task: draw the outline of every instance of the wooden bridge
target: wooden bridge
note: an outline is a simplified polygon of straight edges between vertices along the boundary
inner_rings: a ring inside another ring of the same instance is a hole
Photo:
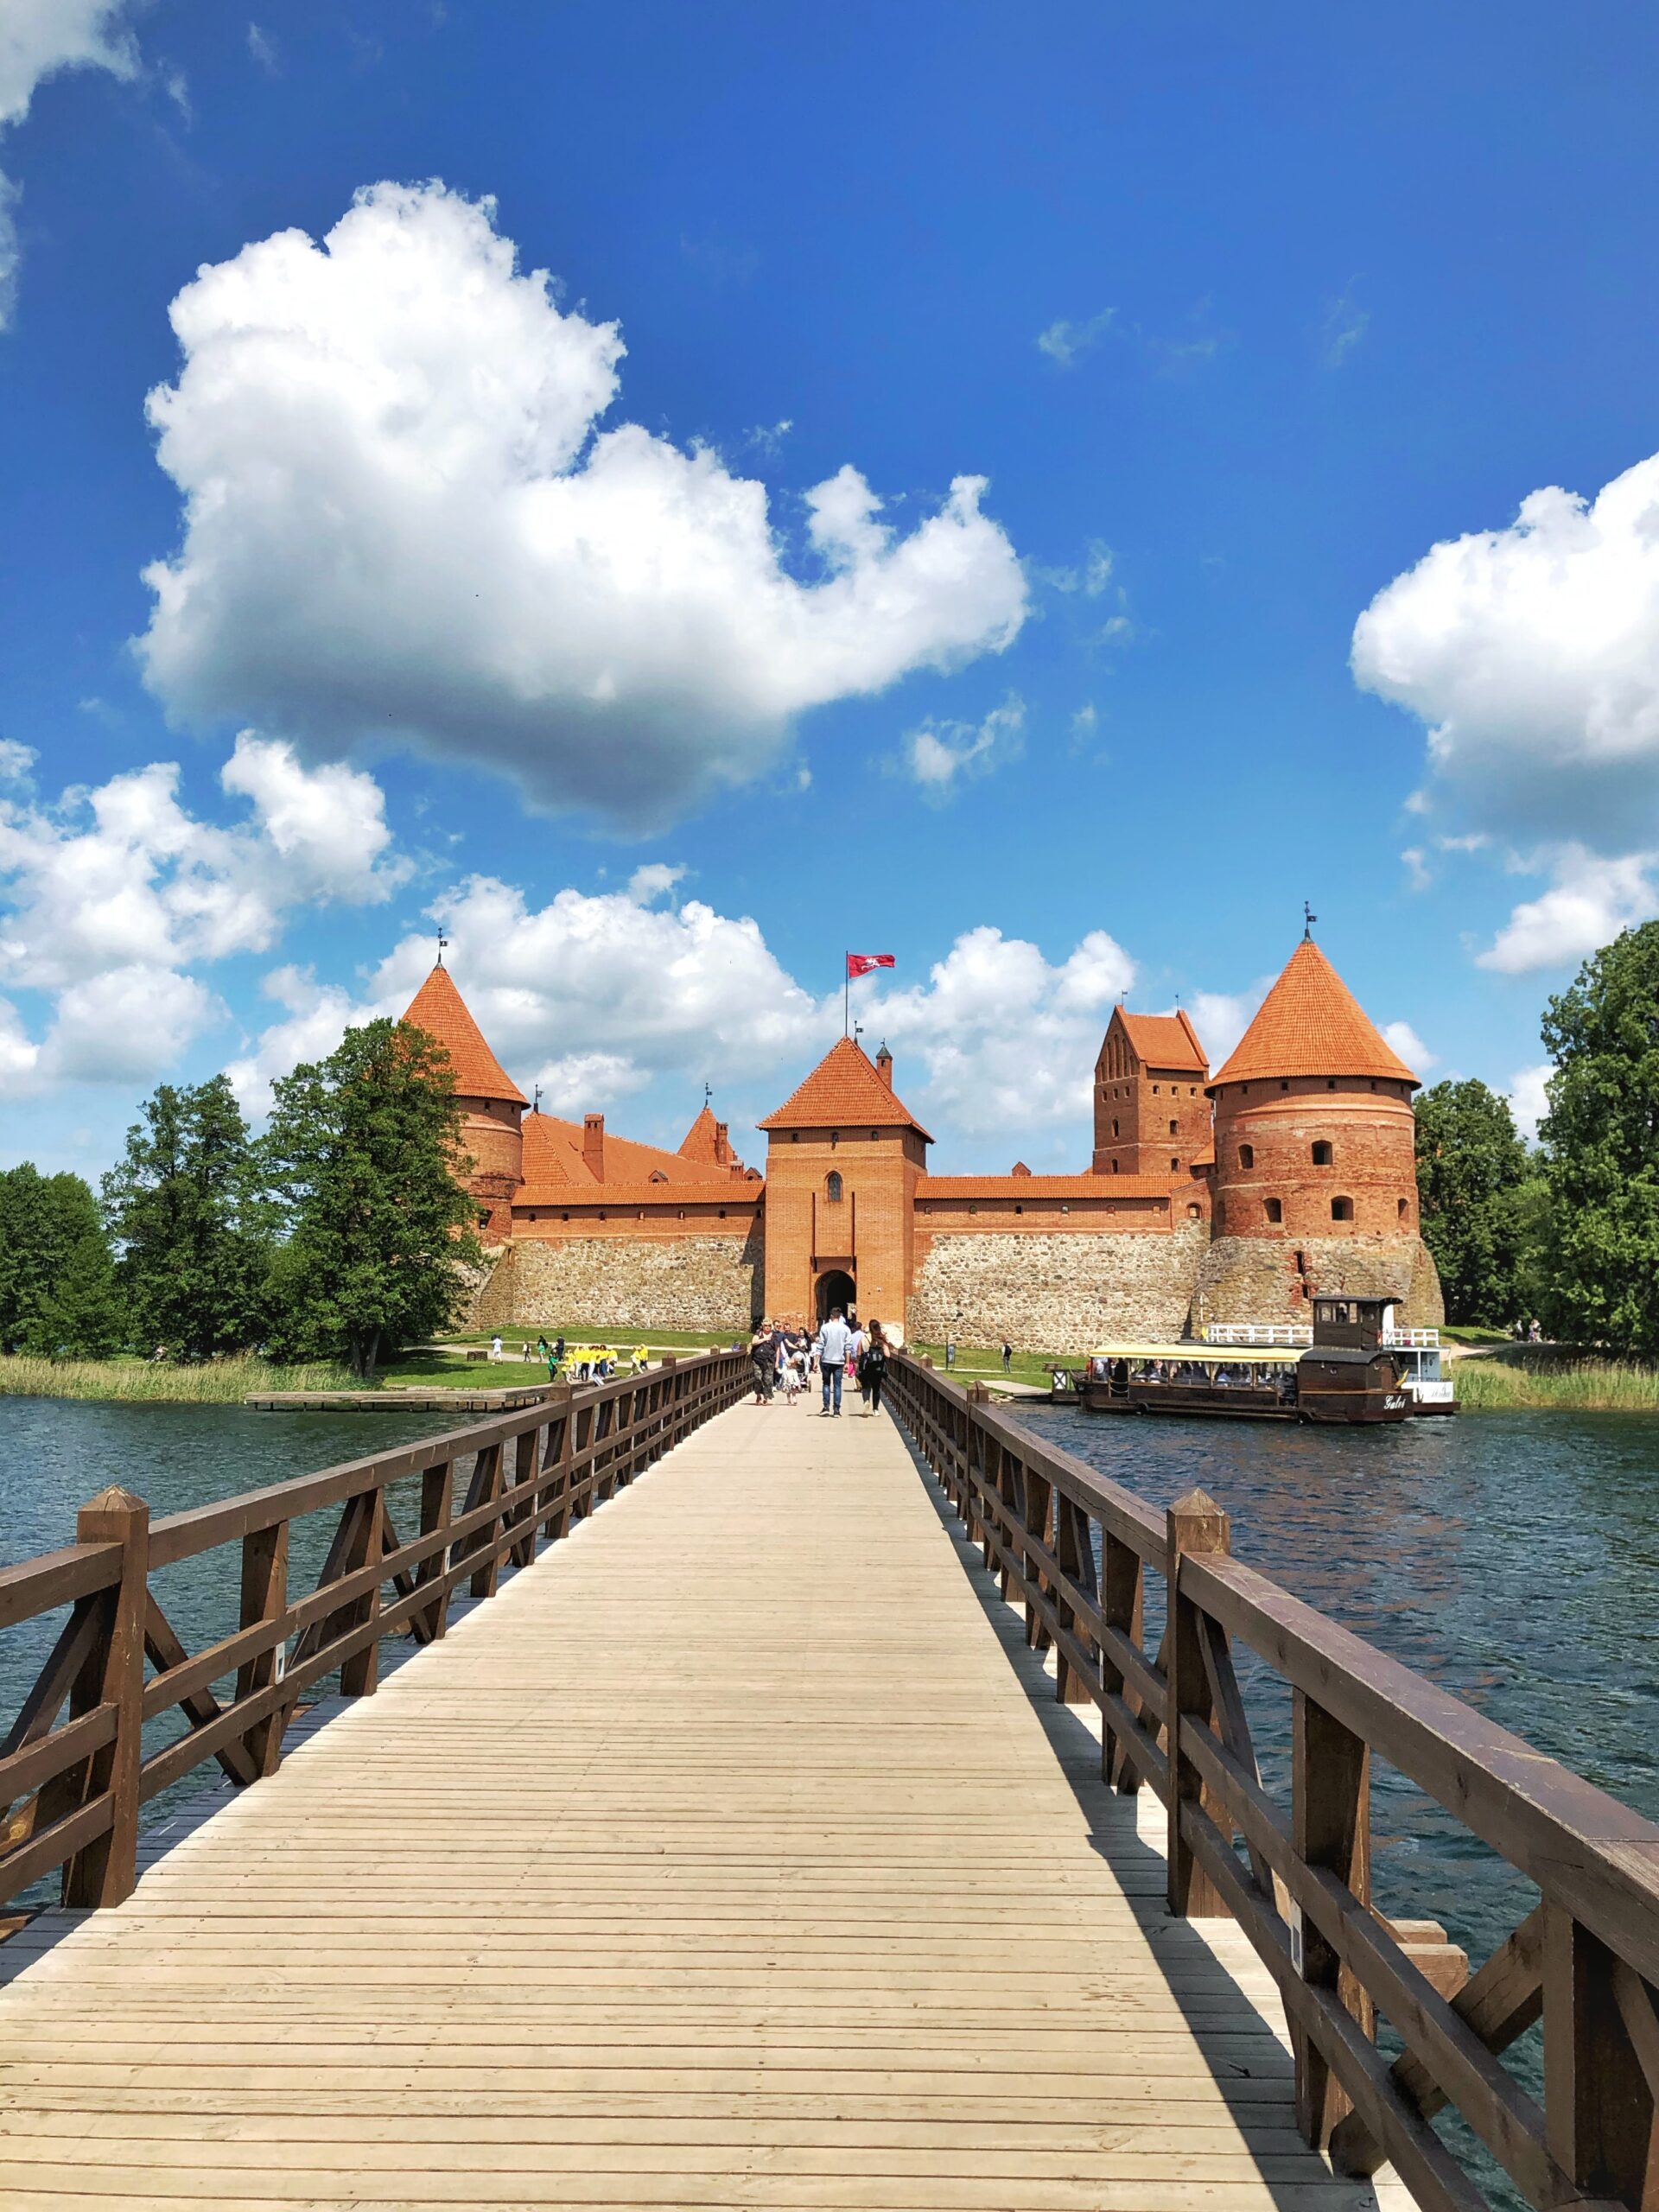
[[[901,1422],[744,1407],[747,1359],[714,1355],[542,1402],[462,1433],[155,1522],[122,1491],[93,1499],[69,1548],[0,1573],[0,1623],[52,1645],[0,1758],[0,1894],[27,1902],[59,1867],[62,1893],[0,1947],[0,2201],[8,2212],[86,2212],[86,2208],[761,2207],[1058,2212],[1329,2212],[1416,2202],[1471,2212],[1509,2183],[1530,2204],[1659,2206],[1659,1831],[1233,1560],[1224,1515],[1197,1495],[1160,1515],[911,1360],[891,1376]],[[1516,1869],[1518,1927],[1473,1976],[1436,1926],[1382,1920],[1369,1904],[1368,1746],[1412,1777]],[[1287,1808],[1261,1786],[1231,1656],[1243,1641],[1294,1688],[1295,1761]],[[238,1611],[222,1639],[188,1654],[166,1611],[184,1562],[218,1557]],[[290,1593],[289,1534],[333,1526],[316,1591]],[[205,1761],[224,1771],[205,1819],[176,1787]]]

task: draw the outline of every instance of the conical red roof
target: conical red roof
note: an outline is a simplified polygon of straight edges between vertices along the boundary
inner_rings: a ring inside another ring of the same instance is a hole
[[[850,1037],[842,1037],[783,1105],[756,1125],[762,1130],[855,1125],[912,1127],[931,1143],[931,1136],[886,1084],[860,1046]]]
[[[528,1103],[497,1061],[447,969],[441,963],[435,966],[402,1019],[431,1036],[448,1050],[458,1096],[503,1101],[523,1106]]]
[[[1313,1076],[1376,1077],[1416,1084],[1419,1080],[1385,1042],[1315,943],[1304,938],[1267,996],[1232,1055],[1207,1086],[1211,1092],[1232,1082]]]
[[[710,1166],[721,1164],[717,1124],[709,1106],[706,1103],[678,1147],[678,1156],[683,1159]]]

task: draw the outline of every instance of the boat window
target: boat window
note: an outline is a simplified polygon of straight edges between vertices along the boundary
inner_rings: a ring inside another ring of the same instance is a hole
[[[1254,1147],[1248,1143],[1243,1143],[1239,1146],[1239,1165],[1241,1168],[1248,1170],[1254,1167]]]
[[[1315,1166],[1329,1166],[1332,1164],[1333,1152],[1332,1144],[1327,1141],[1317,1141],[1312,1146],[1312,1161]]]
[[[1270,1197],[1264,1200],[1265,1217],[1271,1224],[1281,1224],[1283,1217],[1281,1199]]]
[[[1353,1200],[1350,1197],[1339,1196],[1332,1198],[1331,1210],[1332,1221],[1351,1222],[1355,1218]]]

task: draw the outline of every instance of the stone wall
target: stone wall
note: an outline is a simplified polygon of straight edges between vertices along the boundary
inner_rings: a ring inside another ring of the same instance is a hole
[[[1198,1287],[1194,1323],[1310,1320],[1309,1298],[1316,1293],[1382,1295],[1395,1299],[1403,1326],[1439,1326],[1445,1319],[1440,1287],[1432,1255],[1419,1237],[1307,1237],[1293,1245],[1261,1237],[1220,1237],[1204,1258]]]
[[[763,1243],[758,1226],[733,1234],[705,1234],[674,1238],[575,1237],[547,1242],[518,1241],[503,1255],[475,1300],[474,1326],[480,1329],[600,1327],[626,1331],[657,1329],[747,1332],[758,1311]]]
[[[906,1321],[910,1338],[939,1343],[952,1331],[965,1343],[995,1345],[1006,1338],[1019,1348],[1076,1355],[1111,1337],[1174,1338],[1183,1334],[1195,1283],[1210,1236],[1206,1222],[1184,1222],[1168,1233],[995,1233],[937,1236],[921,1263]]]

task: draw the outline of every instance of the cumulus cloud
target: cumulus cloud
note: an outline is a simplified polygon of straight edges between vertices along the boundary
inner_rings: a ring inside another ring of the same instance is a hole
[[[54,808],[0,799],[0,988],[44,992],[53,1007],[44,1041],[29,1044],[11,1007],[12,1042],[0,1039],[0,1085],[36,1087],[60,1078],[123,1080],[164,1070],[221,1011],[216,995],[188,969],[238,953],[268,950],[295,905],[334,902],[360,906],[382,902],[404,878],[405,865],[388,855],[383,797],[372,778],[335,765],[305,770],[285,744],[243,733],[220,776],[226,793],[249,801],[249,819],[226,827],[200,820],[180,803],[178,766],[162,762],[118,775],[93,790],[68,791]]]
[[[1659,901],[1651,873],[1659,854],[1639,853],[1606,860],[1577,844],[1554,849],[1545,861],[1554,879],[1550,888],[1535,899],[1518,904],[1491,946],[1477,956],[1478,965],[1506,975],[1578,963],[1625,930],[1659,913]]]
[[[1264,975],[1236,994],[1197,991],[1186,1003],[1186,1010],[1206,1053],[1212,1073],[1220,1068],[1241,1039],[1275,978]]]
[[[37,86],[53,74],[77,67],[97,67],[127,79],[137,73],[138,57],[135,41],[120,20],[127,11],[126,0],[7,0],[0,11],[0,134],[26,118]],[[18,257],[15,211],[19,189],[10,179],[0,175],[0,329],[10,324],[15,306]]]
[[[976,725],[931,718],[905,737],[900,757],[904,768],[932,802],[944,803],[962,783],[985,775],[1022,753],[1026,709],[1022,700],[1013,695]]]
[[[1659,454],[1617,477],[1591,501],[1555,486],[1531,493],[1511,525],[1441,543],[1377,594],[1355,626],[1351,664],[1360,685],[1407,707],[1427,724],[1433,783],[1481,823],[1518,833],[1578,836],[1603,849],[1628,849],[1632,814],[1650,817],[1659,792]]]
[[[1516,1071],[1508,1095],[1517,1128],[1529,1143],[1536,1143],[1539,1124],[1549,1109],[1547,1084],[1556,1071],[1553,1064],[1547,1062]]]
[[[1422,1075],[1439,1064],[1438,1056],[1429,1051],[1408,1022],[1400,1020],[1382,1025],[1380,1033],[1387,1044],[1414,1073]]]
[[[149,396],[161,461],[185,497],[182,545],[145,572],[156,602],[141,651],[149,683],[183,718],[247,717],[329,756],[362,738],[397,739],[513,775],[541,806],[589,808],[637,826],[670,820],[714,790],[755,777],[775,763],[804,710],[1008,645],[1026,613],[1026,582],[1008,538],[982,511],[983,478],[957,475],[940,505],[900,531],[852,465],[806,492],[793,566],[762,483],[734,475],[710,448],[683,448],[634,423],[600,428],[619,391],[619,327],[560,308],[546,271],[520,272],[488,200],[472,202],[435,184],[369,188],[322,241],[284,231],[197,275],[170,310],[184,360],[177,382]]]

